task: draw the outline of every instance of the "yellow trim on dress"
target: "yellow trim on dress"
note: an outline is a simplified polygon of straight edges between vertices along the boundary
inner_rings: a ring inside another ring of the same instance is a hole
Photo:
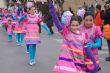
[[[85,64],[89,64],[89,65],[94,63],[90,61],[89,62],[85,62]],[[96,62],[99,64],[99,61]]]

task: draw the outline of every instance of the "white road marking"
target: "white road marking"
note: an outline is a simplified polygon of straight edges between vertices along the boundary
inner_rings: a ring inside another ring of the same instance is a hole
[[[64,40],[62,39],[52,39],[58,42],[59,43],[60,43]]]

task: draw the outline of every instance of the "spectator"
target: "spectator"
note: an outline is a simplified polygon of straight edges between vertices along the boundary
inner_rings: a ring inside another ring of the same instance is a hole
[[[110,26],[110,3],[107,3],[105,6],[105,11],[101,12],[101,16],[104,20],[104,25],[105,25],[109,24]],[[110,40],[108,38],[107,41],[109,52],[109,57],[108,57],[104,60],[109,61],[110,61]]]

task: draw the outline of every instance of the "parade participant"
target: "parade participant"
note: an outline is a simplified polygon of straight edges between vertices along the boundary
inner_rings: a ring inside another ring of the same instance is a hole
[[[16,35],[16,39],[17,45],[21,45],[22,47],[23,43],[24,35],[24,30],[25,32],[23,21],[20,23],[15,25],[15,27],[14,31]],[[17,17],[16,15],[17,19],[18,19],[25,14],[23,12],[23,8],[24,7],[20,6],[17,11]]]
[[[6,18],[9,13],[7,9],[4,9],[3,12],[2,23],[3,29],[4,27],[7,33],[7,25],[8,21],[7,18]]]
[[[84,23],[81,25],[80,30],[83,32],[87,33],[88,35],[89,40],[88,45],[88,47],[90,47],[92,51],[92,52],[94,55],[94,57],[97,63],[98,69],[99,70],[100,70],[99,61],[98,49],[101,45],[101,41],[100,36],[101,38],[102,33],[100,29],[100,27],[96,26],[95,27],[94,20],[94,15],[90,12],[86,12],[84,16]],[[94,65],[93,66],[93,62],[91,62],[91,59],[87,56],[89,55],[85,54],[85,64],[88,66],[86,68],[87,72],[94,73],[92,71],[94,70],[92,69]]]
[[[27,6],[29,9],[29,13],[21,17],[18,22],[20,23],[23,19],[26,19],[27,21],[26,28],[25,26],[26,32],[25,30],[26,33],[25,38],[25,42],[27,46],[27,52],[29,52],[29,63],[30,65],[34,65],[35,64],[36,56],[36,48],[38,44],[39,44],[41,40],[40,39],[39,33],[39,29],[37,24],[40,23],[43,28],[47,31],[49,36],[51,35],[51,33],[47,26],[43,23],[42,19],[40,18],[39,17],[36,13],[35,11],[36,9],[34,5],[35,4],[28,4],[27,2]]]
[[[12,20],[10,19],[8,19],[8,24],[7,28],[8,40],[10,43],[12,41],[13,31],[13,27]]]
[[[16,16],[15,18],[12,13],[9,12],[9,13],[6,17],[8,21],[7,24],[7,29],[8,41],[11,42],[12,40],[13,32],[14,30],[13,25],[14,27],[13,21],[16,20]]]
[[[3,18],[2,8],[0,8],[0,27],[2,27],[2,16]]]
[[[53,18],[55,24],[58,29],[58,30],[63,37],[64,38],[61,49],[61,52],[59,56],[59,61],[58,59],[57,63],[54,68],[54,71],[58,73],[86,73],[85,69],[86,67],[86,65],[84,63],[84,53],[86,51],[90,57],[93,62],[95,66],[94,71],[97,67],[95,63],[95,61],[91,52],[89,48],[86,48],[85,47],[87,44],[88,37],[87,37],[86,33],[82,33],[79,28],[80,21],[79,20],[77,17],[74,17],[70,18],[70,23],[66,25],[68,25],[69,26],[62,27],[62,25],[59,20],[55,10],[54,5],[53,5],[51,0],[50,1],[49,7],[50,11],[50,12]],[[85,51],[84,50],[85,48]]]

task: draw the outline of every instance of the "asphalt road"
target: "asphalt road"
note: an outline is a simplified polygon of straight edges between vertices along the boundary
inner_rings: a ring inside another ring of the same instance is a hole
[[[0,73],[54,73],[53,71],[53,67],[54,67],[56,60],[57,62],[58,55],[60,51],[59,46],[60,48],[60,44],[62,40],[62,38],[58,33],[54,27],[55,34],[51,37],[49,37],[47,36],[45,31],[43,30],[41,35],[42,41],[42,43],[41,44],[37,46],[37,58],[36,65],[32,66],[28,65],[28,55],[26,53],[26,49],[25,44],[22,48],[22,46],[17,46],[15,42],[15,39],[13,39],[13,42],[9,43],[7,40],[7,36],[5,31],[0,28]],[[101,69],[100,73],[110,73],[110,62],[106,62],[103,60],[107,57],[108,53],[107,46],[106,47],[106,42],[107,41],[103,40],[103,50],[101,51],[99,51],[100,58],[100,62],[102,67],[102,71]]]

